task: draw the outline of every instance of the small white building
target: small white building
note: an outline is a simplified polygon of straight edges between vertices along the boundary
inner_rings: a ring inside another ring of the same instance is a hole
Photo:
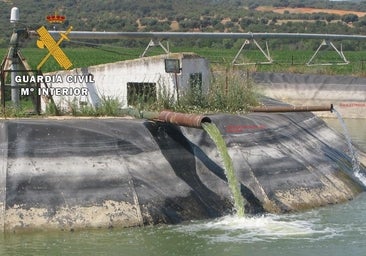
[[[46,74],[54,81],[48,84],[49,89],[42,87],[42,94],[47,94],[47,92],[52,92],[55,105],[67,110],[71,104],[98,106],[101,102],[103,98],[119,99],[123,107],[127,107],[139,96],[144,97],[148,96],[154,98],[158,97],[162,94],[177,99],[177,91],[180,95],[185,91],[194,87],[203,92],[207,90],[210,80],[210,72],[208,60],[193,53],[174,53],[123,61],[64,71],[59,71]],[[47,100],[42,100],[42,111],[45,111]]]

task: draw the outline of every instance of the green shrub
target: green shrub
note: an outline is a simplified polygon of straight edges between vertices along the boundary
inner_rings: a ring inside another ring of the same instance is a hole
[[[68,103],[68,110],[64,110],[61,114],[69,114],[73,116],[120,116],[121,112],[122,104],[118,98],[110,97],[103,96],[99,105],[95,107],[94,107],[89,104],[81,104],[76,101],[77,100],[73,100]]]
[[[104,96],[99,106],[96,107],[95,112],[96,110],[96,115],[101,116],[117,116],[121,114],[121,112],[122,104],[118,98],[110,97],[111,96],[106,97]]]
[[[193,90],[188,91],[180,97],[180,104],[175,106],[174,110],[182,112],[196,112],[215,113],[219,112],[236,113],[243,113],[248,111],[251,106],[258,105],[258,94],[256,93],[253,81],[245,74],[232,70],[228,72],[215,72],[210,87],[206,93],[196,89],[193,86]]]
[[[135,98],[133,107],[139,111],[154,111],[159,112],[166,109],[178,112],[189,113],[216,113],[220,112],[233,113],[244,113],[248,111],[251,106],[258,105],[258,94],[255,90],[254,84],[246,72],[232,70],[228,71],[220,71],[214,72],[211,83],[210,88],[205,90],[199,86],[192,85],[189,90],[181,91],[179,95],[179,99],[176,99],[175,95],[167,89],[161,83],[158,87],[158,94],[156,100],[152,101],[146,101],[145,97]]]

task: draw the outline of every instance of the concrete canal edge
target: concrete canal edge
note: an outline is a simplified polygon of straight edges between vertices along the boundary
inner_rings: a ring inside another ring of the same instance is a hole
[[[349,76],[319,75],[287,73],[271,73],[259,72],[253,74],[253,79],[257,84],[261,85],[261,92],[267,96],[290,104],[299,105],[324,105],[332,103],[337,111],[345,118],[366,118],[366,78]],[[324,117],[335,117],[330,112],[317,112],[316,115]]]
[[[70,230],[92,228],[127,227],[163,223],[178,223],[185,220],[213,218],[229,214],[233,206],[220,158],[213,143],[203,129],[187,128],[165,123],[115,118],[111,119],[71,119],[67,120],[29,119],[1,120],[0,125],[0,151],[1,189],[0,228],[6,232],[25,230]],[[241,191],[247,202],[246,209],[247,213],[271,212],[276,213],[296,211],[347,201],[358,195],[364,188],[353,176],[350,158],[347,154],[343,136],[328,128],[322,120],[310,113],[292,113],[280,114],[252,113],[244,116],[220,115],[210,116],[211,121],[217,125],[224,137],[241,185]],[[360,167],[365,173],[365,165]]]

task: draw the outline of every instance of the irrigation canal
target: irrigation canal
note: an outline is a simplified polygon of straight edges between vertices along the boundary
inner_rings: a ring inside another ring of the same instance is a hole
[[[346,203],[312,210],[297,214],[279,215],[270,215],[240,218],[229,216],[212,220],[192,222],[176,225],[151,226],[138,228],[90,230],[70,232],[59,232],[11,234],[0,235],[0,255],[7,255],[145,255],[224,255],[228,256],[237,255],[307,255],[363,255],[366,250],[364,239],[366,232],[366,194],[362,193],[357,199]],[[354,142],[366,152],[366,135],[363,130],[366,125],[366,119],[346,119],[346,124]],[[336,118],[325,120],[329,125],[342,132],[342,128]]]

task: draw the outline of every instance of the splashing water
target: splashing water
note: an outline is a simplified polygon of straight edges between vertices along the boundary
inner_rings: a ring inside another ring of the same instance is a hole
[[[209,123],[202,123],[203,128],[209,135],[216,145],[224,164],[225,175],[226,175],[231,192],[234,200],[234,204],[236,211],[237,216],[242,217],[244,216],[244,199],[241,194],[240,185],[237,179],[233,166],[232,160],[229,154],[227,149],[226,144],[220,132],[215,124]]]
[[[334,109],[333,110],[337,117],[341,125],[344,132],[344,135],[346,139],[349,150],[352,160],[352,167],[355,177],[357,177],[366,187],[366,179],[365,175],[361,173],[360,168],[360,166],[357,155],[353,147],[351,138],[348,131],[347,127],[340,113]]]
[[[222,242],[230,243],[237,242],[254,243],[262,241],[289,240],[309,240],[313,241],[325,239],[337,236],[338,230],[324,225],[317,218],[313,216],[285,215],[286,216],[267,215],[261,216],[241,218],[234,216],[226,216],[216,219],[208,221],[198,221],[190,223],[190,225],[179,225],[175,228],[181,232],[193,234],[204,237],[213,242]]]

